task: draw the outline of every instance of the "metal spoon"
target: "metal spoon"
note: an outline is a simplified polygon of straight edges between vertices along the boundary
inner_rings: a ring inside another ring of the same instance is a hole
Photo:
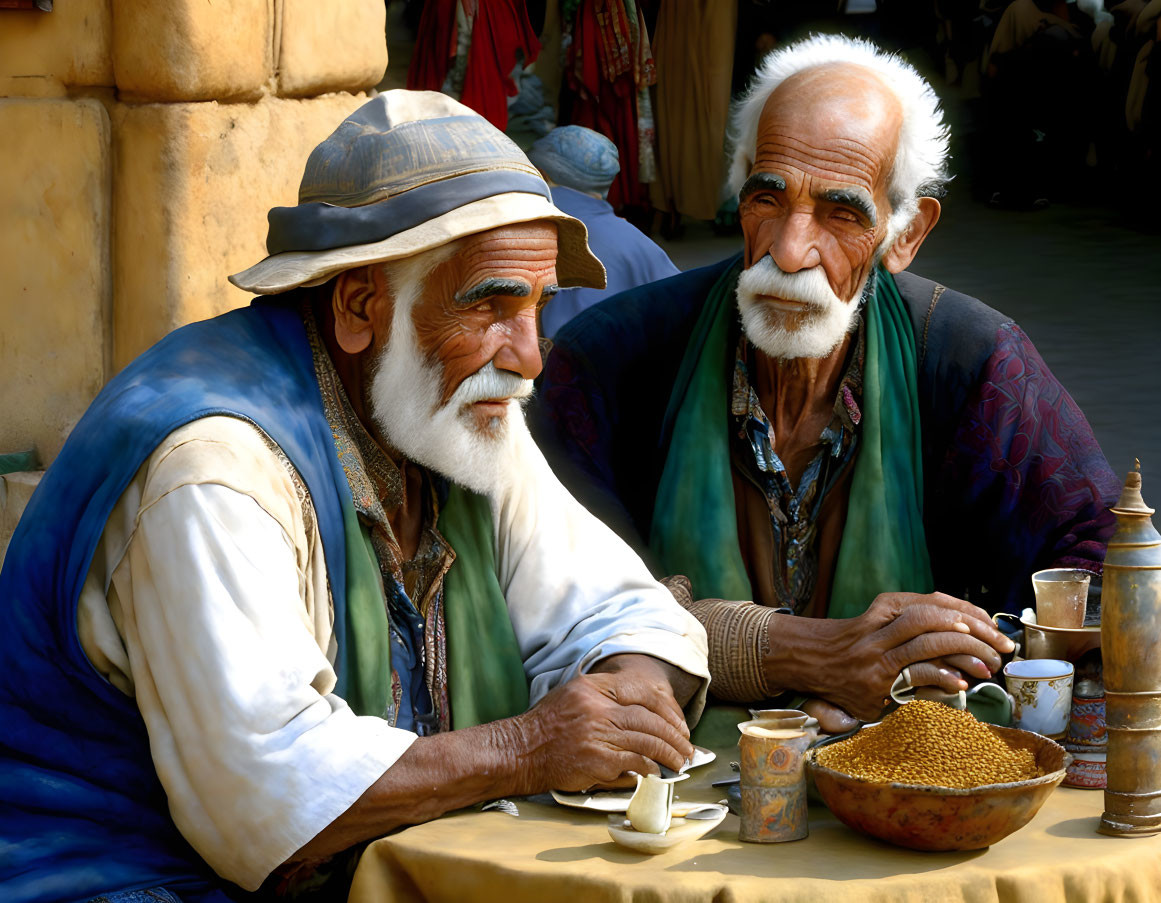
[[[717,804],[696,804],[683,811],[680,806],[675,806],[672,812],[673,817],[691,820],[711,820],[718,817],[727,803],[723,801]]]

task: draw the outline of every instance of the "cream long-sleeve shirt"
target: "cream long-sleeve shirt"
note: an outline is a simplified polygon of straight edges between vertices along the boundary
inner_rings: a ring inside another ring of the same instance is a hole
[[[81,645],[98,672],[137,702],[150,736],[152,757],[177,827],[217,873],[246,889],[256,889],[274,869],[354,803],[405,751],[416,736],[375,717],[357,717],[335,692],[335,640],[322,546],[309,498],[285,460],[251,424],[230,417],[210,417],[176,430],[151,455],[122,495],[103,532],[80,597],[77,619]],[[699,714],[708,681],[704,630],[650,575],[638,556],[566,493],[531,440],[519,443],[513,472],[524,475],[504,498],[492,501],[499,578],[531,683],[531,701],[605,657],[624,652],[648,653],[703,679],[701,691],[689,709]]]

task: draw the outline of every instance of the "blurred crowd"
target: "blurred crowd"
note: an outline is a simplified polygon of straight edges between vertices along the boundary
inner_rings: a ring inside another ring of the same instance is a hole
[[[939,17],[939,45],[951,83],[962,83],[969,67],[979,67],[983,115],[982,161],[994,204],[1041,207],[1051,200],[1065,200],[1083,186],[1085,175],[1097,172],[1130,177],[1155,197],[1159,193],[1158,150],[1161,132],[1161,52],[1156,48],[1161,34],[1161,0],[1125,0],[1106,10],[1102,0],[1015,0],[1007,4],[993,0],[941,0],[935,4]]]
[[[723,194],[729,108],[766,52],[813,31],[863,36],[907,56],[964,115],[956,122],[958,173],[992,204],[1028,209],[1100,193],[1112,178],[1133,180],[1136,197],[1161,198],[1161,172],[1157,167],[1161,130],[1161,0],[1124,0],[1107,8],[1104,0],[643,0],[402,0],[415,39],[407,87],[445,91],[475,108],[526,148],[557,125],[580,124],[610,138],[618,151],[620,167],[607,196],[613,209],[648,231],[657,226],[670,239],[681,232],[683,219],[713,220],[721,229],[734,227],[732,201]]]

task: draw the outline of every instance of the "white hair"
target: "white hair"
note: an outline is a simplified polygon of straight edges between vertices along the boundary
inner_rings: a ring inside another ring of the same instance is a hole
[[[384,262],[380,266],[395,297],[394,301],[396,308],[407,307],[409,313],[410,309],[422,294],[428,279],[440,265],[452,257],[462,245],[461,239],[402,258]]]
[[[372,417],[388,442],[407,457],[476,492],[499,498],[514,477],[512,465],[515,445],[530,441],[520,406],[532,393],[533,383],[511,372],[499,371],[491,361],[463,380],[447,402],[441,403],[442,364],[421,355],[412,318],[413,308],[424,292],[426,281],[435,268],[456,251],[454,243],[388,265],[386,271],[394,294],[391,331],[386,344],[376,357],[369,393]],[[476,422],[470,407],[477,401],[508,398],[506,416],[492,419],[481,428]]]
[[[749,175],[755,159],[759,119],[768,98],[785,80],[805,70],[825,65],[850,64],[868,68],[885,83],[900,103],[903,115],[898,148],[890,176],[888,195],[892,208],[885,247],[889,247],[917,213],[917,197],[939,196],[949,178],[946,167],[949,148],[949,130],[944,120],[939,100],[932,88],[912,66],[897,55],[884,52],[869,41],[837,35],[814,35],[764,57],[746,93],[736,104],[731,116],[730,133],[732,156],[728,189],[736,195]]]
[[[782,271],[768,254],[757,263],[741,272],[737,283],[736,298],[744,332],[751,343],[770,357],[779,360],[802,358],[824,358],[830,355],[857,325],[862,293],[873,270],[869,271],[852,300],[845,302],[834,293],[821,265],[789,273]],[[767,298],[798,302],[805,306],[800,312],[787,313],[773,305]]]

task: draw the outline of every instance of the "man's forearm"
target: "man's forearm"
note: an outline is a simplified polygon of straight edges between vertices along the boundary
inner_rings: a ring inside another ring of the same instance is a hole
[[[580,790],[616,780],[630,770],[642,773],[656,772],[660,763],[676,770],[692,753],[687,728],[672,689],[689,698],[698,686],[698,680],[650,656],[629,654],[613,656],[599,663],[593,673],[578,676],[551,691],[530,710],[513,718],[417,739],[352,806],[291,857],[289,863],[320,859],[403,825],[416,824],[484,800],[543,792],[551,789]]]
[[[720,699],[733,702],[751,703],[766,698],[774,693],[764,674],[764,661],[769,648],[768,625],[775,611],[752,602],[711,599],[694,600],[690,581],[683,575],[673,575],[660,580],[680,605],[697,619],[707,634],[710,672],[712,676],[714,695]]]
[[[694,600],[687,580],[681,576],[663,581],[681,605],[698,619],[707,632],[713,693],[718,699],[741,703],[754,703],[788,690],[804,694],[821,690],[820,677],[835,666],[837,646],[843,646],[847,621],[794,617],[752,602],[715,599]]]
[[[690,602],[686,607],[698,620],[706,631],[709,647],[709,664],[712,677],[712,690],[715,697],[729,702],[753,703],[767,698],[779,692],[783,685],[768,679],[771,621],[784,618],[770,608],[749,602],[706,599]]]
[[[535,767],[521,752],[526,749],[524,730],[519,717],[416,739],[403,755],[345,812],[290,858],[292,862],[326,858],[355,844],[382,835],[398,827],[425,822],[453,810],[498,797],[527,795],[547,788],[536,786]]]
[[[823,680],[843,664],[846,645],[843,634],[844,620],[799,617],[790,615],[775,615],[767,626],[767,644],[762,663],[768,685],[784,690],[807,694],[821,694],[829,688]]]

